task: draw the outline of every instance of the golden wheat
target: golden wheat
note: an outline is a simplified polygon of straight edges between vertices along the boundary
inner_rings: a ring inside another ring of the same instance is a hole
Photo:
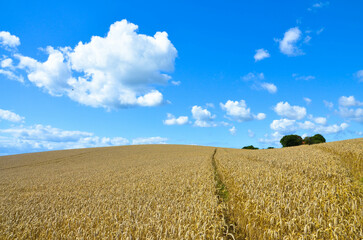
[[[267,150],[238,150],[222,149],[217,151],[216,158],[223,180],[229,191],[230,198],[228,202],[229,211],[238,231],[236,237],[242,239],[359,239],[363,238],[362,227],[362,189],[360,183],[351,178],[350,169],[344,167],[341,156],[321,150],[322,147],[331,148],[338,152],[356,151],[358,155],[362,153],[363,139],[353,141],[343,142],[339,144],[326,144]],[[357,146],[347,151],[346,143]],[[353,164],[349,166],[361,166],[362,162]]]
[[[362,164],[363,138],[347,141],[289,148],[256,151],[192,146],[167,145],[159,146],[132,146],[58,151],[0,157],[0,239],[359,239],[363,238],[362,209]]]

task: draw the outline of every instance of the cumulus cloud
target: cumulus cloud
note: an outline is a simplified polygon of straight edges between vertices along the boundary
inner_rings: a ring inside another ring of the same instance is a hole
[[[341,96],[338,101],[340,106],[346,107],[363,106],[363,102],[361,102],[355,99],[355,97],[353,96],[345,97],[347,96]]]
[[[16,47],[20,45],[20,40],[17,36],[13,35],[12,35],[8,32],[4,31],[0,31],[0,45],[4,47],[12,47],[12,48]]]
[[[274,108],[274,110],[279,116],[286,117],[290,119],[300,120],[306,116],[306,108],[298,106],[292,106],[287,102],[279,102]]]
[[[281,133],[291,133],[297,130],[296,122],[295,120],[285,119],[282,119],[278,120],[273,120],[273,121],[270,125],[270,127],[271,129]]]
[[[291,28],[285,32],[283,39],[278,39],[275,41],[279,42],[279,48],[281,52],[282,53],[289,56],[295,56],[302,55],[305,53],[295,44],[301,39],[302,33],[298,27],[293,27],[295,28]]]
[[[327,123],[327,119],[324,117],[317,117],[313,119],[315,120],[314,121],[318,124],[326,125],[325,124]]]
[[[226,117],[232,120],[239,121],[237,122],[242,122],[249,121],[255,119],[259,120],[263,120],[266,116],[264,113],[260,113],[256,115],[256,116],[252,114],[250,108],[248,108],[246,103],[245,100],[235,101],[228,100],[225,104],[221,103],[220,104],[221,109],[225,111],[226,111]]]
[[[338,101],[339,105],[339,110],[336,111],[340,116],[344,118],[362,123],[363,123],[363,108],[360,108],[360,106],[363,106],[363,102],[356,100],[354,96],[348,96],[350,97],[343,96],[341,97],[340,97]]]
[[[184,125],[188,123],[188,117],[186,116],[181,116],[177,118],[173,115],[169,113],[167,115],[167,119],[163,121],[165,125]]]
[[[270,56],[270,55],[267,50],[263,49],[258,49],[257,51],[256,49],[256,54],[254,56],[255,62],[262,60],[266,58],[269,58]]]
[[[150,137],[148,138],[139,138],[133,139],[132,143],[133,145],[150,144],[166,144],[167,140],[168,140],[167,138],[159,137]]]
[[[233,127],[229,129],[230,134],[232,135],[236,135],[237,130],[234,125]]]
[[[361,83],[362,81],[363,83],[363,70],[359,70],[359,71],[355,73],[355,75]]]
[[[358,122],[363,123],[363,108],[355,108],[357,109],[352,108],[340,107],[338,111],[338,114],[342,117],[351,120],[356,121]]]
[[[262,85],[260,86],[264,89],[265,89],[270,93],[275,93],[277,92],[277,88],[276,85],[275,85],[271,83],[264,82],[260,84]]]
[[[138,26],[123,20],[111,25],[109,31],[105,37],[93,36],[90,41],[85,43],[81,42],[73,49],[69,47],[60,48],[46,47],[47,61],[41,62],[29,57],[16,54],[15,56],[19,61],[17,68],[26,71],[29,81],[50,94],[56,96],[66,95],[73,100],[82,104],[93,107],[102,107],[107,109],[140,106],[156,106],[163,103],[163,94],[154,88],[158,85],[165,85],[171,78],[167,73],[174,71],[174,62],[178,52],[170,41],[166,32],[156,32],[154,36],[150,36],[137,33]]]
[[[216,115],[212,115],[211,112],[206,109],[204,109],[200,106],[194,105],[196,106],[193,106],[191,111],[192,113],[193,118],[195,119],[194,126],[201,127],[213,127],[217,126],[213,121],[214,118],[215,120]]]
[[[344,131],[349,125],[346,123],[341,123],[340,125],[336,124],[327,126],[318,126],[313,130],[317,133],[325,134],[329,134],[338,133]]]
[[[262,120],[266,118],[266,114],[264,113],[259,113],[254,117],[258,120]]]
[[[8,110],[0,109],[0,119],[6,120],[12,122],[22,122],[25,118],[15,113]]]
[[[314,120],[317,124],[313,122],[309,121],[299,122],[295,120],[286,119],[272,120],[274,121],[270,124],[270,128],[281,135],[284,134],[290,134],[295,132],[299,130],[310,130],[311,132],[325,134],[329,134],[338,133],[344,131],[349,125],[346,123],[336,124],[330,125],[326,125],[326,119],[321,117],[322,118],[315,118]]]

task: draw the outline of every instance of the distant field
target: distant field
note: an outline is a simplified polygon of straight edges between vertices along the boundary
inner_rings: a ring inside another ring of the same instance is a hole
[[[308,146],[266,150],[246,150],[193,146],[169,145],[148,145],[69,150],[17,155],[0,157],[0,239],[363,239],[363,233],[363,197],[363,138]]]

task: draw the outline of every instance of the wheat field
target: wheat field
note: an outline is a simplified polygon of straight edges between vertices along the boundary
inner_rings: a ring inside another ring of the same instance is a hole
[[[362,179],[363,149],[363,138],[315,145],[265,150],[247,150],[194,146],[170,145],[145,145],[69,150],[16,155],[0,157],[0,239],[363,239]]]

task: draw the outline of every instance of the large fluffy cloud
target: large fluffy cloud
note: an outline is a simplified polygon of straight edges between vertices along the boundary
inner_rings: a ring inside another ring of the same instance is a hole
[[[252,115],[250,108],[248,108],[246,103],[245,100],[235,101],[228,100],[225,104],[221,103],[220,104],[221,109],[225,111],[226,111],[226,116],[232,120],[238,121],[239,122],[243,122],[248,121],[253,119],[262,120],[267,116],[263,113],[260,113],[256,115]]]
[[[138,26],[123,20],[111,25],[108,33],[105,37],[93,36],[90,41],[85,43],[81,42],[73,49],[69,47],[61,48],[46,47],[48,58],[44,63],[20,54],[15,55],[19,62],[17,68],[25,70],[30,81],[50,94],[58,96],[66,95],[76,102],[93,107],[114,108],[137,106],[156,106],[163,103],[163,94],[155,89],[155,85],[165,85],[171,78],[167,73],[174,71],[174,62],[178,52],[170,41],[166,32],[157,32],[153,37],[137,33]]]
[[[201,127],[213,127],[217,126],[213,121],[214,118],[215,120],[216,115],[212,115],[211,112],[206,109],[204,109],[200,106],[194,105],[196,106],[193,106],[191,111],[192,113],[193,118],[195,119],[194,126]]]
[[[296,56],[304,54],[302,50],[296,45],[297,43],[301,38],[302,34],[301,30],[297,27],[293,27],[295,28],[291,28],[284,33],[284,36],[282,40],[278,39],[277,41],[279,42],[279,48],[282,53],[287,55],[290,56]]]
[[[15,47],[20,45],[20,40],[17,36],[13,35],[12,35],[8,32],[4,31],[0,31],[0,45],[7,47]]]
[[[306,108],[298,106],[292,106],[287,102],[279,102],[274,108],[274,110],[279,116],[286,117],[290,119],[294,119],[299,120],[305,117],[306,115]]]

